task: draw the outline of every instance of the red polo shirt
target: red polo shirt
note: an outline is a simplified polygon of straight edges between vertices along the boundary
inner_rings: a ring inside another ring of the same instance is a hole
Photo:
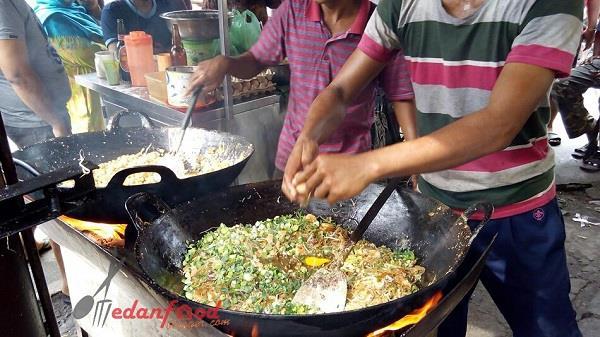
[[[265,27],[258,41],[249,52],[261,63],[267,65],[275,65],[287,57],[290,65],[291,85],[288,109],[279,141],[275,165],[281,170],[284,169],[289,155],[302,129],[310,105],[320,92],[330,83],[359,43],[368,20],[375,7],[369,0],[362,0],[360,9],[354,22],[347,32],[333,36],[323,21],[320,6],[311,0],[287,0],[282,3]],[[371,146],[370,132],[374,117],[374,101],[377,85],[381,84],[389,100],[393,101],[408,100],[414,97],[403,55],[397,51],[395,59],[382,73],[379,78],[368,85],[356,98],[347,111],[345,118],[340,126],[320,148],[320,152],[345,153],[355,153],[369,150]]]

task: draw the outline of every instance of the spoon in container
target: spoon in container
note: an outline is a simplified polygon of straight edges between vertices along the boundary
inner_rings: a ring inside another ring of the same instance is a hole
[[[175,148],[174,154],[178,153],[180,149],[187,129],[191,123],[191,118],[194,108],[199,97],[204,87],[200,86],[193,91],[190,102],[181,125],[181,132],[180,137]]]

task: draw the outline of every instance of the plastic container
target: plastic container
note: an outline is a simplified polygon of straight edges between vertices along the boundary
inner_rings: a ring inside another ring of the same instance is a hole
[[[113,58],[114,59],[107,59],[103,60],[104,67],[105,69],[105,73],[108,84],[112,86],[119,85],[120,83],[119,65],[119,61]]]
[[[114,59],[114,53],[110,51],[99,51],[95,53],[95,65],[97,77],[101,79],[106,79],[105,69],[104,66],[103,61],[105,60],[109,60]]]
[[[161,72],[165,71],[168,68],[172,66],[171,54],[169,53],[160,53],[162,54],[155,55],[155,57],[157,61],[158,71]]]
[[[147,88],[151,99],[158,101],[162,103],[167,103],[167,88],[166,75],[164,71],[156,72],[146,74],[145,76],[147,84]]]
[[[218,40],[203,41],[183,40],[182,43],[186,53],[187,59],[187,64],[190,66],[195,66],[200,62],[214,57],[220,53],[219,45],[218,44]]]
[[[146,86],[145,74],[149,73],[156,72],[156,63],[154,62],[153,51],[153,45],[152,36],[140,31],[133,31],[124,37],[127,54],[127,61],[129,70],[131,77],[131,86]]]

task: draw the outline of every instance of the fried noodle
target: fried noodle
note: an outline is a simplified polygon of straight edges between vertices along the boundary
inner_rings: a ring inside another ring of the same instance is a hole
[[[347,230],[334,224],[330,219],[319,219],[313,215],[294,214],[281,216],[257,222],[253,225],[220,226],[215,230],[207,233],[198,241],[190,245],[183,264],[185,296],[191,300],[214,306],[220,300],[224,309],[271,314],[303,314],[316,313],[315,309],[291,302],[295,293],[304,281],[320,267],[305,265],[308,256],[317,261],[330,261],[340,254],[350,237]],[[384,246],[378,247],[372,243],[362,240],[357,243],[341,268],[348,278],[348,296],[345,310],[358,309],[390,301],[416,292],[425,269],[418,265],[414,253],[409,250],[394,251]]]

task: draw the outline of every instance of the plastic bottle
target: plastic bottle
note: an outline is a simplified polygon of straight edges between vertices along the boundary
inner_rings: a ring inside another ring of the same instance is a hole
[[[129,71],[131,78],[132,86],[146,86],[146,83],[144,75],[156,71],[156,65],[153,56],[153,45],[152,36],[142,31],[133,31],[124,38],[127,52],[127,60]]]

